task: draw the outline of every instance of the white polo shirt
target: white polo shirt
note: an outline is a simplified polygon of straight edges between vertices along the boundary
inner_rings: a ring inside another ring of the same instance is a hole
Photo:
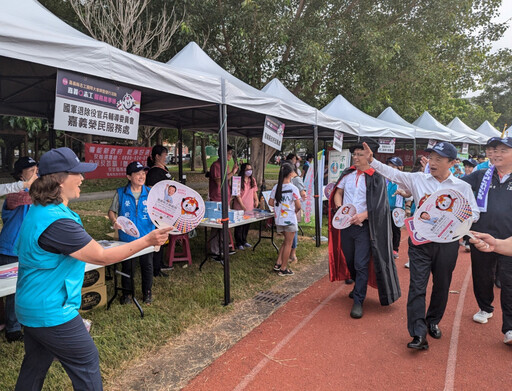
[[[475,199],[474,194],[469,184],[455,177],[450,172],[450,176],[441,183],[429,173],[417,172],[412,173],[408,172],[403,172],[386,165],[374,158],[370,166],[376,170],[380,174],[391,181],[397,183],[399,187],[403,188],[411,192],[418,209],[424,200],[433,193],[442,189],[451,189],[460,192],[468,201],[472,209],[472,213],[473,221],[476,222],[479,218],[480,212]]]
[[[358,214],[367,211],[366,194],[366,185],[365,174],[360,171],[356,170],[346,175],[342,178],[337,187],[344,190],[343,195],[343,204],[350,204],[354,205]]]

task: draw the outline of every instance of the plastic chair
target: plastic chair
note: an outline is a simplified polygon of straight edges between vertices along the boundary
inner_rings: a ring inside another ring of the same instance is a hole
[[[192,261],[189,240],[188,234],[184,234],[182,235],[170,235],[169,241],[168,254],[168,263],[169,267],[172,267],[174,262],[180,262],[187,261],[189,265],[192,265]],[[176,251],[176,246],[177,242],[180,242],[182,247],[182,251],[178,253]]]

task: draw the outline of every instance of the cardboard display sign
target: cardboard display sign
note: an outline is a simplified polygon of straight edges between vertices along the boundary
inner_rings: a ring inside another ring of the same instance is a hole
[[[134,223],[131,220],[124,216],[119,216],[117,219],[117,223],[122,226],[122,231],[128,235],[134,237],[140,237],[140,234],[138,229]]]
[[[469,230],[473,222],[471,206],[465,197],[457,191],[449,189],[443,189],[435,192],[427,199],[415,213],[414,218],[414,227],[418,234],[424,238],[431,241],[441,243],[447,243],[455,241],[469,234]]]
[[[351,204],[341,205],[340,207],[334,216],[332,222],[333,227],[337,229],[345,229],[351,225],[350,221],[353,216],[357,213],[355,206]]]
[[[406,215],[405,214],[405,210],[400,208],[395,208],[392,212],[393,223],[394,223],[396,227],[400,228],[404,226],[405,223],[405,219]]]
[[[178,235],[188,233],[197,227],[204,217],[205,209],[205,205],[201,196],[194,190],[180,183],[174,181],[166,180],[159,182],[151,188],[147,202],[148,213],[152,222],[157,228],[172,227],[173,229],[169,234]]]

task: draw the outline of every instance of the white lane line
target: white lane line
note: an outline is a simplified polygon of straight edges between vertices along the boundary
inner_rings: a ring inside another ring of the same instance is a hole
[[[316,307],[305,319],[300,323],[285,337],[280,341],[272,351],[268,353],[268,357],[263,358],[252,370],[250,373],[245,376],[242,380],[234,389],[234,391],[241,391],[245,389],[245,388],[267,364],[271,361],[270,358],[273,358],[293,337],[330,301],[343,289],[344,285],[342,285]]]
[[[461,320],[463,311],[465,298],[471,275],[471,267],[469,267],[463,282],[459,299],[454,319],[452,330],[452,334],[450,342],[445,379],[445,384],[444,391],[453,391],[456,371],[457,354]]]

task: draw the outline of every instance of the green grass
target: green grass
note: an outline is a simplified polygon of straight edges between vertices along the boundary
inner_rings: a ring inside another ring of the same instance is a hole
[[[224,292],[223,283],[223,267],[218,263],[209,260],[204,266],[202,272],[197,269],[204,256],[204,229],[200,229],[196,238],[191,239],[193,266],[183,267],[184,263],[177,263],[169,278],[160,277],[155,279],[153,288],[154,302],[151,306],[144,306],[145,316],[141,319],[135,305],[122,306],[116,301],[108,311],[103,307],[84,314],[84,318],[91,319],[93,323],[91,334],[100,353],[101,371],[105,384],[120,375],[124,369],[128,368],[131,360],[144,355],[175,338],[189,326],[210,324],[216,317],[231,312],[232,306],[222,306]],[[267,290],[281,279],[271,271],[277,255],[269,240],[263,239],[254,253],[252,250],[240,251],[231,257],[231,292],[232,300],[238,302],[252,297],[260,291]],[[72,203],[71,207],[81,215],[86,230],[96,239],[108,238],[107,233],[111,232],[110,225],[105,216],[111,200]],[[0,340],[0,390],[10,390],[14,388],[24,352],[22,343],[9,344]],[[314,228],[307,225],[304,229],[305,237],[300,237],[297,252],[299,262],[294,268],[296,274],[295,278],[300,278],[301,269],[326,253],[326,244],[319,249],[309,237],[314,235]],[[58,363],[53,363],[45,381],[44,390],[63,390],[72,389],[67,375]],[[253,225],[249,235],[249,242],[255,243],[257,236],[257,225]],[[140,298],[140,276],[136,274],[136,295]],[[110,298],[113,292],[113,281],[107,281]],[[327,236],[327,228],[323,226],[323,234]],[[278,236],[276,243],[280,246],[281,240]]]

